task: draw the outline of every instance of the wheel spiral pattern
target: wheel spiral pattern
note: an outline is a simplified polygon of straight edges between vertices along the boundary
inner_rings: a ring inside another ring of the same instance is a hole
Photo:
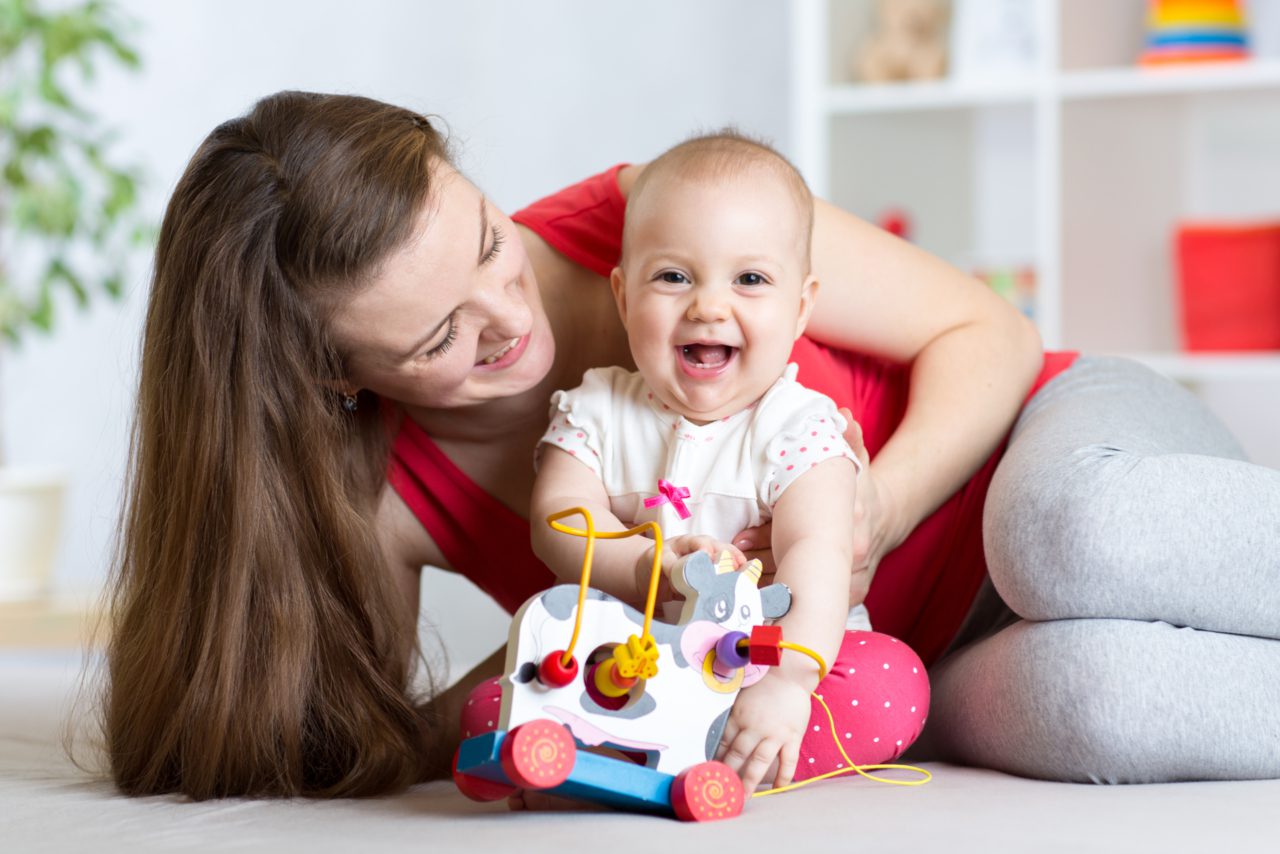
[[[741,814],[745,801],[745,794],[740,778],[732,769],[720,762],[707,762],[695,766],[681,773],[672,786],[672,805],[678,817],[686,821],[710,821],[731,818]]]
[[[548,720],[536,720],[520,726],[510,732],[501,747],[501,761],[508,778],[517,786],[533,789],[553,788],[566,780],[573,769],[576,757],[576,749],[572,738],[562,725]]]

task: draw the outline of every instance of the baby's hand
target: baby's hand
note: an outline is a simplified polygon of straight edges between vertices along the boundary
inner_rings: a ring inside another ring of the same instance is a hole
[[[743,552],[733,545],[705,535],[681,535],[664,539],[662,565],[663,582],[659,590],[658,601],[666,601],[677,596],[669,582],[673,568],[680,558],[701,551],[710,555],[713,561],[717,560],[722,551],[728,551],[734,559],[735,569],[739,569],[747,562]],[[646,596],[654,557],[655,546],[649,546],[636,561],[636,585],[642,601]]]
[[[777,768],[773,781],[774,788],[791,783],[797,765],[801,741],[808,727],[811,713],[810,692],[804,687],[779,673],[771,672],[758,683],[742,690],[736,699],[722,736],[718,757],[738,773],[748,794],[754,792],[776,759]]]

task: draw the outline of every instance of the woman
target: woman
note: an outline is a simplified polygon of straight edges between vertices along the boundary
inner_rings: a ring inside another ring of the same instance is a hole
[[[426,707],[410,697],[419,568],[426,563],[463,571],[510,609],[551,580],[528,550],[532,447],[546,426],[550,392],[577,384],[586,367],[633,364],[604,279],[621,225],[619,208],[640,167],[618,168],[508,218],[450,166],[442,139],[420,115],[366,99],[281,92],[210,134],[177,186],[163,223],[146,325],[129,495],[116,584],[104,727],[114,778],[127,793],[359,795],[387,791],[446,771],[465,692],[500,666],[496,657]],[[1111,557],[1134,546],[1088,511],[1097,479],[1151,469],[1154,494],[1175,505],[1169,518],[1143,518],[1143,544],[1163,538],[1198,512],[1196,478],[1243,478],[1250,497],[1229,507],[1269,507],[1279,518],[1277,473],[1225,459],[1134,460],[1106,436],[1142,437],[1142,452],[1239,454],[1227,435],[1179,390],[1129,365],[1042,355],[1034,328],[987,291],[936,260],[827,205],[818,206],[813,267],[823,286],[808,334],[794,354],[806,383],[850,407],[866,433],[848,437],[874,457],[858,484],[858,567],[880,575],[866,600],[877,627],[908,640],[928,663],[939,660],[932,727],[939,755],[1056,779],[1106,778],[1116,766],[1135,779],[1171,779],[1147,745],[1118,738],[1136,727],[1122,715],[1081,717],[1061,685],[1141,708],[1165,689],[1119,681],[1125,661],[1208,661],[1225,654],[1277,671],[1274,642],[1212,634],[1212,645],[1174,644],[1124,621],[1160,619],[1273,639],[1280,634],[1277,584],[1260,585],[1258,551],[1218,554],[1195,541],[1201,567],[1215,561],[1215,586],[1172,584],[1181,562],[1149,560],[1137,574]],[[1021,616],[1041,621],[989,635],[1009,614],[990,587],[974,600],[986,572],[978,517],[985,499],[992,580]],[[1280,769],[1279,747],[1262,762],[1239,755],[1205,773],[1257,777]],[[1188,681],[1178,721],[1219,709],[1210,681]],[[1237,679],[1240,705],[1228,713],[1258,728],[1269,711],[1257,690]],[[986,500],[1002,443],[1029,390],[1059,376],[1031,399]],[[1114,418],[1109,394],[1143,404]],[[1044,527],[1045,513],[1062,511],[1065,525]],[[762,531],[749,531],[746,545],[769,541]],[[1132,766],[1107,764],[1115,750]]]

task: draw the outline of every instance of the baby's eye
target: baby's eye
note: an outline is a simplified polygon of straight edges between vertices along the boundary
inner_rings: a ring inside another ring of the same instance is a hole
[[[666,271],[661,273],[659,278],[666,283],[678,284],[687,282],[688,280],[682,273],[674,271]]]
[[[747,272],[741,274],[738,278],[736,284],[752,286],[765,284],[768,282],[763,275],[755,272]]]

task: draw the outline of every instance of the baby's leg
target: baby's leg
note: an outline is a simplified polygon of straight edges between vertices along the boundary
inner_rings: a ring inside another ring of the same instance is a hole
[[[848,631],[834,665],[816,690],[831,711],[836,725],[834,733],[826,713],[816,698],[811,701],[810,729],[802,742],[795,780],[803,780],[847,765],[834,743],[838,740],[853,763],[861,765],[887,762],[900,755],[919,736],[929,712],[930,688],[925,668],[911,648],[894,638],[876,632]]]
[[[984,539],[992,582],[1012,610],[1025,619],[1112,618],[1162,621],[1204,629],[1280,639],[1280,471],[1249,464],[1226,430],[1190,393],[1137,364],[1121,359],[1085,358],[1038,393],[1018,421],[1007,452],[995,474],[985,508]]]

